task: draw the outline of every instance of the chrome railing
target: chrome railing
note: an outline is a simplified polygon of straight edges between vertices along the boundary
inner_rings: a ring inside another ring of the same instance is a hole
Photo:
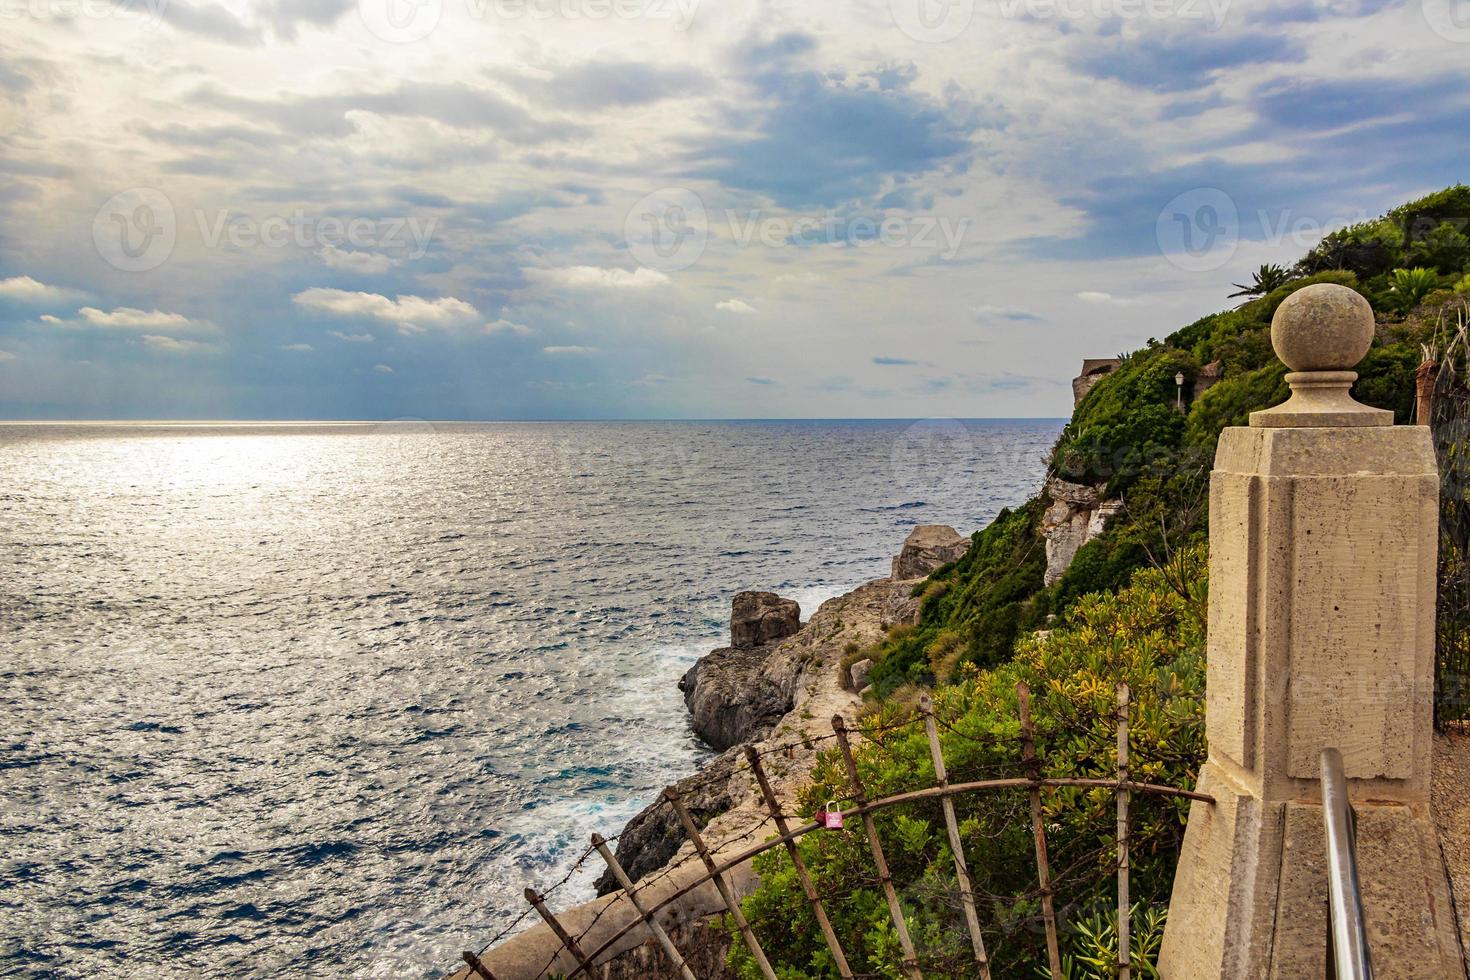
[[[1349,797],[1342,757],[1337,748],[1327,748],[1321,753],[1321,786],[1328,864],[1329,891],[1328,956],[1328,977],[1334,980],[1372,980],[1373,972],[1369,954],[1356,855],[1355,816]]]

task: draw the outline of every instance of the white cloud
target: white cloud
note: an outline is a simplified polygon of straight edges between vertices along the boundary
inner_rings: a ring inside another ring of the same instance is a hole
[[[1076,293],[1076,297],[1085,302],[1094,304],[1127,305],[1135,305],[1140,301],[1135,298],[1119,297],[1107,292],[1099,291],[1081,291]]]
[[[631,271],[618,268],[604,268],[592,266],[573,266],[557,268],[541,268],[529,267],[522,270],[531,281],[574,288],[643,289],[664,285],[670,282],[670,278],[661,271],[642,267]]]
[[[375,339],[374,335],[368,333],[350,334],[335,330],[328,331],[329,335],[347,343],[372,343]]]
[[[150,311],[129,307],[117,307],[108,312],[92,307],[83,307],[78,311],[81,321],[63,321],[54,317],[42,316],[44,322],[58,324],[81,324],[95,327],[180,332],[178,331],[212,330],[215,326],[209,321],[192,319],[182,314],[164,312],[155,308]]]
[[[3,350],[0,350],[0,362],[13,360],[18,356],[11,352]]]
[[[374,364],[373,371],[377,373],[388,374],[394,373],[394,369],[390,366],[382,363]]]
[[[17,276],[0,280],[0,298],[25,302],[35,302],[62,299],[71,294],[71,291],[43,283],[29,276]]]
[[[597,353],[599,348],[589,346],[571,345],[555,345],[542,347],[542,352],[548,355],[576,355]]]
[[[754,308],[747,303],[739,299],[731,299],[718,302],[714,305],[716,310],[729,312],[744,315],[756,314],[758,312]]]
[[[315,349],[310,344],[302,343],[293,343],[295,344],[282,345],[280,349],[283,351],[294,352],[311,352]]]
[[[181,339],[163,335],[146,334],[141,337],[142,341],[152,349],[181,353],[206,350],[209,346],[196,341]]]
[[[465,325],[479,318],[480,314],[472,304],[453,297],[430,299],[413,295],[399,295],[393,298],[374,293],[346,291],[332,288],[314,287],[295,294],[291,297],[297,305],[335,315],[353,317],[367,317],[393,324],[401,333],[412,334],[435,328],[451,328]]]
[[[511,332],[518,334],[526,335],[532,332],[530,327],[504,318],[485,324],[484,333]]]
[[[330,244],[325,244],[315,254],[327,267],[362,275],[375,275],[385,273],[395,266],[396,262],[390,257],[376,253],[340,249]]]

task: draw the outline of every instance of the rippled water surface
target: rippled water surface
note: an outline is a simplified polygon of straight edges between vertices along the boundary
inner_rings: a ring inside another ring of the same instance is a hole
[[[593,830],[607,834],[707,754],[689,730],[676,678],[726,634],[730,597],[743,588],[772,589],[814,605],[885,572],[911,525],[946,522],[968,532],[1033,492],[1061,422],[920,422],[0,426],[0,974],[170,976],[217,969],[221,975],[436,976],[521,909],[520,889],[560,879]],[[590,894],[590,876],[578,875],[558,896],[562,902]]]

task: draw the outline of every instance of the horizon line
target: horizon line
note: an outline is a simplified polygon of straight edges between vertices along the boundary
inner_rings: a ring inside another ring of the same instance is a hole
[[[278,418],[92,418],[0,419],[0,425],[407,425],[422,424],[566,424],[676,422],[913,422],[936,421],[1019,422],[1067,421],[1071,416],[906,416],[884,417],[794,416],[790,417],[628,417],[606,418],[443,418],[397,417],[389,419],[367,418]]]

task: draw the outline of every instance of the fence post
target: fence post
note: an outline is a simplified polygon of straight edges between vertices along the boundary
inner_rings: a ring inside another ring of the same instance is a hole
[[[768,980],[777,980],[775,973],[723,875],[718,869],[690,814],[677,791],[672,786],[665,789],[664,795],[674,809],[687,835],[705,866],[763,976]]]
[[[940,798],[959,887],[964,915],[971,939],[975,962],[982,980],[991,980],[987,954],[977,915],[971,882],[966,863],[952,798],[946,795]],[[920,697],[919,705],[924,719],[924,725],[936,776],[936,786],[947,789],[949,783],[941,746],[938,736],[931,697],[926,693]]]
[[[591,842],[605,862],[615,879],[624,890],[633,906],[660,944],[671,962],[685,980],[697,980],[668,934],[653,916],[646,909],[636,893],[633,883],[601,835],[594,833],[591,838]]]
[[[868,810],[865,791],[859,775],[844,721],[841,715],[834,715],[831,724],[847,769],[854,799],[863,822],[883,890],[904,956],[903,968],[913,980],[922,980],[914,947],[896,893],[872,816]]]
[[[1060,955],[1040,792],[1041,765],[1036,753],[1034,731],[1030,711],[1030,689],[1024,682],[1019,682],[1016,687],[1022,738],[1022,754],[1032,785],[1028,792],[1042,906],[1050,971],[1053,980],[1062,980],[1063,975]]]
[[[494,975],[482,962],[475,953],[468,951],[462,952],[462,957],[472,973],[477,975],[484,980],[496,980]]]
[[[843,950],[812,882],[807,868],[794,840],[785,840],[785,846],[805,895],[817,921],[842,980],[852,980],[853,976]],[[789,834],[789,827],[761,764],[759,754],[753,746],[746,745],[745,754],[771,816],[779,834],[784,838]]]
[[[1117,821],[1118,957],[1118,980],[1131,980],[1131,947],[1130,852],[1130,834],[1129,815],[1130,793],[1126,786],[1129,778],[1129,718],[1130,690],[1127,682],[1117,684],[1117,774],[1119,786],[1117,793]]]
[[[525,898],[529,902],[548,925],[566,949],[570,951],[588,977],[594,978],[593,966],[574,938],[570,936],[544,902],[543,896],[536,893],[534,889],[527,887],[524,891]]]

